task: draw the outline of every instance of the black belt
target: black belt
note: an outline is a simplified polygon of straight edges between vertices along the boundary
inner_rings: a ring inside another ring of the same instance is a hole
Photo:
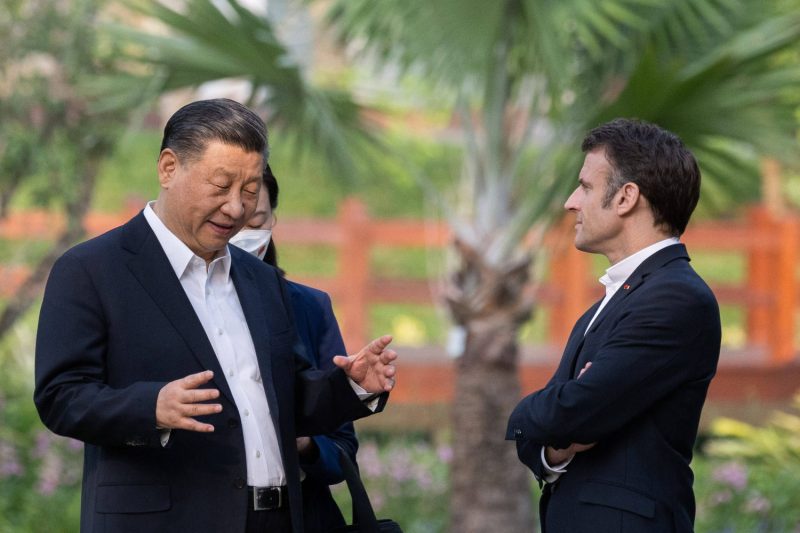
[[[248,493],[253,510],[259,511],[264,510],[276,510],[288,507],[288,492],[286,486],[264,487],[258,487],[248,486]]]

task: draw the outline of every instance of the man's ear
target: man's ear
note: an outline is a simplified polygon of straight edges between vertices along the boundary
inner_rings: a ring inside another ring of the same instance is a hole
[[[619,216],[624,216],[632,212],[637,205],[643,200],[638,187],[635,183],[627,182],[620,189],[617,193],[615,199],[615,206]]]
[[[180,164],[176,154],[170,148],[166,148],[160,153],[157,166],[159,182],[163,189],[168,189]]]

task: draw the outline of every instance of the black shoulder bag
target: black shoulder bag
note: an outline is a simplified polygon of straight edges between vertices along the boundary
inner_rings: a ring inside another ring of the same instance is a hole
[[[339,461],[351,496],[353,517],[353,525],[347,525],[335,529],[330,533],[402,533],[400,526],[394,521],[390,519],[377,519],[364,486],[361,480],[356,466],[343,450],[339,447]]]

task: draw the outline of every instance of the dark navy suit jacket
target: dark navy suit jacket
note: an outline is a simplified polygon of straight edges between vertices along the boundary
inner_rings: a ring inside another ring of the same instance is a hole
[[[208,338],[154,233],[141,212],[125,225],[72,248],[54,264],[45,292],[37,334],[35,401],[44,424],[55,432],[86,442],[80,529],[85,532],[130,532],[153,531],[244,532],[247,504],[245,448],[238,410]],[[303,532],[300,472],[295,436],[333,432],[344,422],[372,413],[356,396],[342,370],[316,371],[294,351],[298,339],[290,317],[288,294],[278,272],[237,247],[229,247],[232,258],[231,274],[254,344],[271,416],[277,430],[286,477],[294,531]],[[209,385],[220,390],[221,413],[203,418],[216,427],[212,434],[173,430],[167,446],[162,448],[155,420],[156,396],[166,383],[209,368],[216,375]]]
[[[678,244],[662,249],[643,262],[611,299],[587,333],[583,334],[600,301],[579,319],[570,336],[559,367],[547,386],[523,399],[510,416],[507,438],[516,440],[519,457],[541,481],[544,472],[539,453],[545,444],[563,449],[571,443],[597,443],[592,449],[576,455],[559,480],[546,486],[539,506],[545,533],[590,533],[692,532],[695,510],[690,463],[702,406],[718,361],[721,335],[718,305],[711,291],[690,266],[684,245]],[[593,365],[579,380],[575,378],[588,361]]]
[[[317,460],[310,463],[301,460],[300,464],[307,477],[303,481],[304,519],[306,532],[323,532],[345,525],[344,519],[330,492],[329,485],[341,482],[344,478],[338,459],[339,447],[346,452],[354,462],[358,445],[353,425],[349,421],[330,434],[312,436],[320,453]],[[304,355],[313,367],[323,370],[334,369],[333,356],[347,354],[339,327],[334,314],[329,296],[325,292],[287,280],[297,332],[303,346]]]

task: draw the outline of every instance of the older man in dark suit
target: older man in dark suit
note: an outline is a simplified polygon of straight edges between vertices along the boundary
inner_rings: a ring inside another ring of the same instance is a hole
[[[254,212],[267,156],[266,129],[258,115],[230,99],[190,103],[175,113],[166,126],[157,168],[161,190],[157,199],[125,225],[68,251],[53,267],[44,296],[37,337],[35,401],[43,422],[54,431],[86,442],[80,530],[88,532],[208,532],[303,531],[300,473],[295,436],[330,432],[343,423],[381,409],[394,383],[396,353],[387,349],[390,337],[378,339],[354,356],[333,358],[337,367],[327,372],[313,371],[295,352],[296,337],[287,289],[276,271],[241,249],[226,246]]]
[[[702,407],[718,361],[721,335],[718,305],[710,289],[690,266],[686,248],[679,241],[699,198],[700,176],[695,159],[676,136],[650,123],[619,119],[592,130],[582,144],[586,156],[577,187],[564,206],[576,215],[575,247],[584,252],[604,254],[612,265],[601,279],[607,294],[580,318],[572,331],[557,371],[545,388],[524,398],[510,416],[507,438],[516,440],[519,457],[546,486],[540,502],[540,516],[544,533],[599,533],[692,532],[695,510],[690,463]]]

